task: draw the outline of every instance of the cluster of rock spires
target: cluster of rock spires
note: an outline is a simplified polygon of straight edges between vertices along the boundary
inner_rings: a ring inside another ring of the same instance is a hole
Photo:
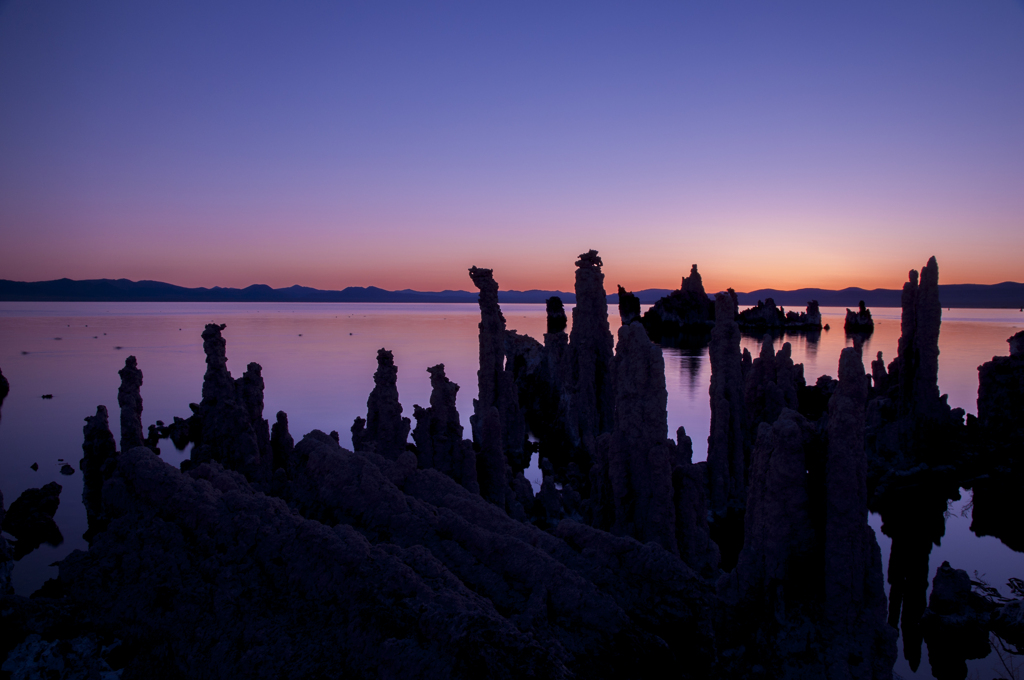
[[[683,278],[681,287],[658,301],[640,317],[639,300],[619,287],[620,308],[624,295],[637,307],[635,311],[651,340],[662,345],[681,347],[702,347],[707,345],[717,321],[716,302],[705,291],[701,277],[694,263],[689,276]],[[822,320],[817,300],[809,301],[805,312],[786,311],[769,298],[746,310],[739,311],[735,292],[731,289],[727,292],[733,299],[734,318],[742,332],[759,336],[765,333],[806,333],[812,336],[822,330]]]
[[[662,337],[699,323],[710,333],[712,419],[707,462],[692,462],[692,442],[682,428],[668,438],[664,360],[634,297],[620,287],[618,343],[610,332],[601,258],[591,250],[576,261],[576,305],[570,334],[562,301],[551,298],[543,343],[505,328],[492,270],[473,267],[469,274],[480,292],[480,365],[469,438],[464,438],[453,384],[440,364],[427,369],[432,389],[429,407],[413,406],[414,427],[402,414],[393,354],[381,348],[366,416],[352,425],[353,451],[341,447],[338,432],[312,431],[295,444],[282,411],[272,427],[264,417],[261,367],[253,362],[237,380],[227,371],[224,326],[209,324],[202,334],[207,364],[201,402],[167,428],[158,422],[143,439],[141,372],[131,356],[121,372],[119,451],[104,406],[86,420],[82,462],[89,549],[72,553],[32,600],[4,594],[0,654],[27,666],[55,656],[55,639],[71,641],[63,660],[95,673],[118,670],[123,678],[252,675],[299,677],[652,677],[668,670],[683,677],[891,678],[901,611],[906,645],[948,638],[969,606],[982,627],[1012,641],[1024,635],[1019,601],[974,603],[957,575],[955,587],[936,588],[927,612],[919,582],[936,529],[932,508],[969,468],[984,502],[983,465],[1010,467],[1021,440],[1019,412],[1024,393],[1024,334],[1011,339],[1012,354],[982,366],[978,418],[967,423],[937,395],[937,267],[932,258],[919,286],[914,272],[904,294],[903,332],[897,358],[887,369],[879,356],[867,376],[858,345],[842,350],[836,380],[824,375],[809,387],[786,342],[777,353],[768,327],[758,358],[741,349],[735,295],[721,292],[709,306],[695,266],[677,298],[657,308]],[[879,509],[893,542],[888,613],[879,548],[867,520],[869,508]],[[160,460],[156,443],[164,437],[193,450],[179,470]],[[544,481],[536,494],[522,472],[537,454]],[[946,656],[978,653],[979,643],[941,649]],[[984,441],[984,450],[966,451],[967,441]]]

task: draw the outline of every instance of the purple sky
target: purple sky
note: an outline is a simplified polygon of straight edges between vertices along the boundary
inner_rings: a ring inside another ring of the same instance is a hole
[[[896,287],[936,254],[943,283],[1024,281],[1024,4],[1018,1],[924,2],[444,3],[272,3],[0,1],[0,278],[34,281],[61,277],[155,279],[188,286],[305,285],[327,288],[361,285],[426,290],[469,287],[468,266],[492,266],[502,288],[571,288],[575,255],[592,247],[602,251],[609,288],[675,287],[696,261],[708,288]]]

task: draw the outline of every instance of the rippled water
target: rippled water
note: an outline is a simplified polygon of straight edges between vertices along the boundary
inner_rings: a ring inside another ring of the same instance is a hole
[[[77,468],[81,453],[83,419],[100,404],[108,406],[116,438],[118,373],[128,355],[134,354],[143,373],[144,425],[190,415],[188,403],[200,401],[205,364],[200,334],[206,322],[226,323],[228,367],[237,378],[251,360],[262,364],[265,384],[265,418],[284,409],[296,440],[311,429],[338,430],[346,446],[354,417],[364,416],[379,347],[392,350],[399,370],[398,386],[405,415],[411,417],[413,404],[428,405],[430,388],[426,367],[444,362],[448,377],[461,386],[457,402],[466,429],[476,391],[478,308],[467,304],[426,304],[26,303],[0,302],[0,368],[12,385],[0,415],[0,486],[7,506],[25,489],[57,480],[64,488],[56,518],[66,538],[61,547],[44,546],[18,563],[13,574],[18,593],[29,594],[57,572],[50,564],[77,548],[84,549],[85,514],[81,502],[81,474],[59,475],[62,458]],[[1014,310],[945,310],[940,338],[939,385],[951,405],[976,414],[977,367],[994,356],[1007,354],[1007,338],[1024,327],[1024,314]],[[695,461],[705,458],[710,419],[708,396],[710,369],[707,350],[664,349],[670,432],[683,425],[693,440]],[[1024,556],[1011,551],[994,538],[978,538],[969,532],[970,519],[959,516],[969,497],[952,507],[943,544],[932,552],[931,573],[945,559],[956,567],[985,574],[988,582],[1002,587],[1010,576],[1024,576]],[[835,375],[840,350],[851,343],[842,331],[844,309],[822,308],[823,321],[832,327],[814,341],[803,335],[774,340],[776,350],[788,340],[809,384],[822,374]],[[887,363],[894,358],[900,331],[900,309],[874,309],[875,333],[864,345],[865,365],[881,350]],[[501,305],[508,327],[541,340],[545,327],[544,305]],[[188,455],[163,442],[162,456],[175,465]],[[745,336],[742,343],[756,357],[761,340]],[[886,559],[889,540],[878,531],[878,517],[871,517]],[[902,660],[896,671],[905,677],[913,675]],[[619,322],[613,311],[610,320],[614,334]],[[919,675],[928,677],[925,660]]]

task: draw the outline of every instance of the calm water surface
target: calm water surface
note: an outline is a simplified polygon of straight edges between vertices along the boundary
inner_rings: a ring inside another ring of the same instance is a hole
[[[479,310],[474,304],[17,303],[0,301],[0,367],[12,386],[0,415],[0,486],[7,506],[25,489],[56,481],[64,487],[56,518],[66,542],[57,548],[44,546],[18,563],[13,573],[18,593],[28,594],[57,573],[51,564],[75,549],[84,549],[85,514],[81,502],[81,474],[59,475],[62,459],[78,469],[85,416],[93,414],[98,403],[107,405],[116,439],[118,373],[128,355],[134,354],[143,373],[144,425],[190,415],[188,403],[200,401],[205,362],[200,334],[206,322],[226,323],[228,367],[237,378],[251,361],[261,363],[265,385],[265,418],[286,410],[295,440],[313,428],[340,431],[343,445],[350,445],[349,429],[355,417],[365,415],[378,348],[394,351],[404,415],[411,417],[413,404],[429,405],[429,366],[444,362],[448,377],[459,385],[458,406],[466,430],[477,388]],[[976,414],[977,367],[994,356],[1008,354],[1007,338],[1024,327],[1024,314],[1014,310],[944,310],[940,342],[939,385],[951,405]],[[695,461],[705,459],[710,419],[708,395],[710,368],[707,350],[664,349],[670,434],[683,425],[693,440]],[[994,538],[978,538],[969,532],[970,518],[959,515],[969,495],[952,507],[943,544],[931,553],[931,573],[944,560],[971,573],[976,570],[992,584],[1003,587],[1010,576],[1024,577],[1024,556],[1011,551]],[[823,322],[832,326],[814,342],[801,335],[774,340],[776,351],[788,340],[809,384],[822,374],[835,375],[841,349],[850,344],[842,330],[845,309],[822,308]],[[900,309],[873,309],[876,331],[864,346],[865,366],[881,351],[887,363],[895,357],[900,330]],[[501,305],[508,327],[542,340],[546,322],[544,305]],[[176,465],[189,454],[162,442],[162,457]],[[886,560],[889,546],[876,515],[871,518]],[[756,357],[761,347],[758,338],[744,337],[742,343]],[[990,662],[969,662],[987,678]],[[914,677],[902,659],[896,670],[902,677]],[[926,657],[917,676],[929,677]],[[614,309],[610,318],[613,334],[619,325]],[[536,469],[527,473],[539,482]]]

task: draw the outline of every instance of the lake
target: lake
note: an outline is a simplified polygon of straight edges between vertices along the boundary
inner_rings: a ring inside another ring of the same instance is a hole
[[[394,352],[403,414],[411,418],[414,404],[429,405],[429,366],[444,362],[448,377],[461,386],[457,405],[468,433],[478,365],[478,307],[465,304],[305,304],[0,302],[0,368],[12,386],[0,413],[0,486],[7,507],[23,490],[56,481],[64,487],[56,519],[66,539],[60,547],[43,546],[16,564],[13,576],[17,593],[28,595],[58,571],[51,565],[74,549],[85,549],[86,518],[81,501],[81,472],[66,477],[58,471],[65,460],[78,470],[85,416],[94,414],[97,404],[107,405],[116,439],[118,374],[127,355],[135,355],[143,375],[143,425],[190,416],[189,402],[200,402],[205,363],[200,334],[207,322],[225,323],[229,370],[238,378],[250,361],[261,363],[265,385],[265,416],[272,421],[278,409],[288,412],[290,430],[296,441],[313,428],[340,431],[343,446],[351,446],[349,430],[355,417],[366,415],[366,399],[372,389],[377,350],[384,347]],[[939,386],[951,405],[976,414],[979,364],[1008,353],[1006,339],[1024,327],[1024,314],[1015,310],[945,310],[940,337]],[[708,394],[710,370],[707,350],[664,349],[670,434],[683,425],[694,442],[694,460],[704,460],[710,421]],[[931,554],[931,575],[944,559],[1004,590],[1009,577],[1024,577],[1024,558],[993,537],[978,538],[969,531],[970,517],[960,516],[970,498],[968,493],[950,508],[945,539]],[[832,326],[815,341],[799,335],[775,340],[776,351],[788,340],[809,384],[822,374],[835,375],[841,349],[853,343],[843,333],[844,308],[822,308],[823,322]],[[872,309],[876,332],[863,344],[866,368],[879,350],[887,363],[895,357],[900,330],[900,309]],[[541,340],[547,320],[544,305],[504,304],[507,327]],[[161,445],[162,458],[176,465],[188,456],[165,440]],[[880,518],[870,517],[886,561],[890,542],[879,530]],[[760,350],[760,339],[744,336],[742,343],[756,357]],[[992,660],[968,662],[971,669],[990,671]],[[895,672],[904,677],[915,677],[901,657]],[[916,677],[929,677],[926,653]],[[610,320],[613,334],[620,325],[613,305]],[[535,465],[526,475],[539,484]]]

